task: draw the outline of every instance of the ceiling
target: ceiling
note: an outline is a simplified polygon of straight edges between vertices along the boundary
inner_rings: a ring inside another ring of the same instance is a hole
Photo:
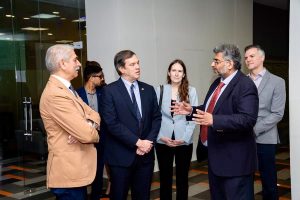
[[[254,0],[255,3],[257,3],[273,7],[278,8],[285,10],[289,10],[289,0]]]
[[[85,0],[66,0],[68,1],[60,0],[34,0],[42,3],[55,4],[53,5],[58,5],[66,7],[78,8],[83,9],[85,8]]]

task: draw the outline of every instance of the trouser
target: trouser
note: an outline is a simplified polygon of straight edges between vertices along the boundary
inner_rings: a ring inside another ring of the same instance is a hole
[[[213,200],[253,200],[254,198],[254,174],[246,175],[242,176],[228,177],[218,176],[213,173],[209,167],[208,173],[209,177],[209,183],[211,198]]]
[[[188,175],[193,149],[193,144],[174,147],[170,147],[166,145],[157,143],[155,148],[156,148],[157,157],[160,173],[160,200],[172,200],[172,192],[173,162],[175,157],[176,171],[176,199],[180,200],[184,200],[188,199]]]
[[[135,160],[131,166],[127,167],[110,165],[111,185],[111,200],[126,200],[128,195],[129,187],[131,187],[131,195],[133,200],[149,200],[150,196],[151,184],[154,166],[154,160],[150,161],[144,162],[141,156],[137,156]]]
[[[87,200],[87,190],[86,186],[82,186],[84,187],[68,188],[52,188],[50,189],[53,194],[55,195],[57,200]]]
[[[257,149],[258,161],[260,176],[262,184],[262,189],[263,199],[266,200],[278,200],[277,177],[276,163],[275,159],[276,149],[276,144],[257,144]]]

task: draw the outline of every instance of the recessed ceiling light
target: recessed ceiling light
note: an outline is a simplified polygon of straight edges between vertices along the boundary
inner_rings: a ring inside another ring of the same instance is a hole
[[[4,8],[0,6],[0,9]]]
[[[31,27],[24,27],[26,28],[21,28],[22,30],[33,31],[42,31],[49,30],[49,28],[45,28]]]
[[[4,16],[14,18],[16,16],[12,15],[6,15]]]
[[[54,13],[52,14],[58,15],[60,13],[55,11],[51,13]]]
[[[60,41],[56,41],[56,43],[65,43],[63,44],[68,43],[72,43],[74,41],[70,40],[58,40]]]
[[[50,36],[54,35],[52,33],[48,33],[49,37]]]
[[[22,18],[25,20],[29,20],[31,18],[26,17]]]
[[[40,14],[39,14],[31,16],[31,18],[48,19],[58,17],[60,17],[58,15],[46,14],[42,13]]]

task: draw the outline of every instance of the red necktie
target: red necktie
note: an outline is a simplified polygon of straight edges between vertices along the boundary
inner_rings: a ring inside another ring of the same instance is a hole
[[[220,82],[213,94],[208,106],[206,112],[211,113],[212,113],[217,100],[219,95],[221,91],[221,89],[225,84],[222,82]],[[202,125],[201,128],[200,134],[200,138],[202,143],[205,143],[207,139],[208,130],[208,126]]]

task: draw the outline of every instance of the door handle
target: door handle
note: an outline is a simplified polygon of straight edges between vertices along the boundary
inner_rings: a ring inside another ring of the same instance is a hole
[[[24,116],[25,126],[24,135],[26,139],[27,141],[29,137],[32,142],[32,104],[31,97],[23,97],[24,112]]]

